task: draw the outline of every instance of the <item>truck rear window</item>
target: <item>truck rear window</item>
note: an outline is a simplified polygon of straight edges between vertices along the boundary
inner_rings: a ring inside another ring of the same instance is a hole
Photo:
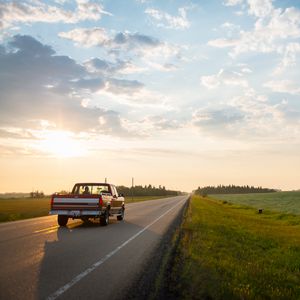
[[[78,195],[99,195],[102,193],[111,193],[108,185],[90,185],[87,184],[83,185],[75,185],[73,189],[72,193]]]

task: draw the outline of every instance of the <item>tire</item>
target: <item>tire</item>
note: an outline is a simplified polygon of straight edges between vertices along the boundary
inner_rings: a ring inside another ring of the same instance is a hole
[[[122,221],[124,218],[125,211],[124,207],[122,207],[121,214],[122,215],[117,215],[117,220]]]
[[[60,215],[58,215],[58,222],[59,226],[65,227],[67,225],[68,221],[68,216]]]
[[[106,210],[104,215],[100,216],[100,225],[103,226],[107,226],[109,223],[109,212],[110,211]]]
[[[81,219],[84,223],[85,224],[89,224],[90,222],[89,218],[85,216],[86,217],[81,217]]]

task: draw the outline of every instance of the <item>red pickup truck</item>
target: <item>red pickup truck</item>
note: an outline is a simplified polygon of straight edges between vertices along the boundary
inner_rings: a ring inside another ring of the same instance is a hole
[[[116,216],[118,220],[124,220],[125,204],[125,200],[123,195],[118,195],[115,185],[106,183],[76,183],[73,188],[71,194],[53,194],[51,200],[51,209],[49,213],[51,215],[58,215],[58,224],[61,226],[66,226],[69,218],[76,219],[82,219],[85,223],[91,218],[95,219],[100,218],[100,224],[104,226],[109,224],[109,216]]]

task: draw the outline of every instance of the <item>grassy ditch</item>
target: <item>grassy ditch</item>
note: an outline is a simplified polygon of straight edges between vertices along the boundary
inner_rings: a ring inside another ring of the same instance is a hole
[[[283,213],[276,213],[258,214],[256,209],[226,203],[209,198],[203,198],[199,196],[193,196],[181,229],[181,236],[176,255],[168,273],[168,293],[170,298],[179,299],[300,299],[300,216],[287,214],[285,218],[278,218]]]
[[[45,197],[41,198],[20,198],[0,199],[0,222],[12,221],[25,219],[44,216],[48,215],[50,207],[50,197]],[[166,196],[146,196],[142,197],[125,197],[126,203],[138,202],[142,201],[158,199],[166,198]]]

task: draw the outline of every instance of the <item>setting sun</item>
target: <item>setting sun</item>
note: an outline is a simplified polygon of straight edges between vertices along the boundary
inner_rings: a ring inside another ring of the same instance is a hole
[[[85,155],[85,150],[82,146],[78,140],[76,140],[74,136],[67,132],[63,131],[50,131],[43,134],[42,139],[38,146],[39,150],[43,151],[51,156],[59,158],[80,157]]]

